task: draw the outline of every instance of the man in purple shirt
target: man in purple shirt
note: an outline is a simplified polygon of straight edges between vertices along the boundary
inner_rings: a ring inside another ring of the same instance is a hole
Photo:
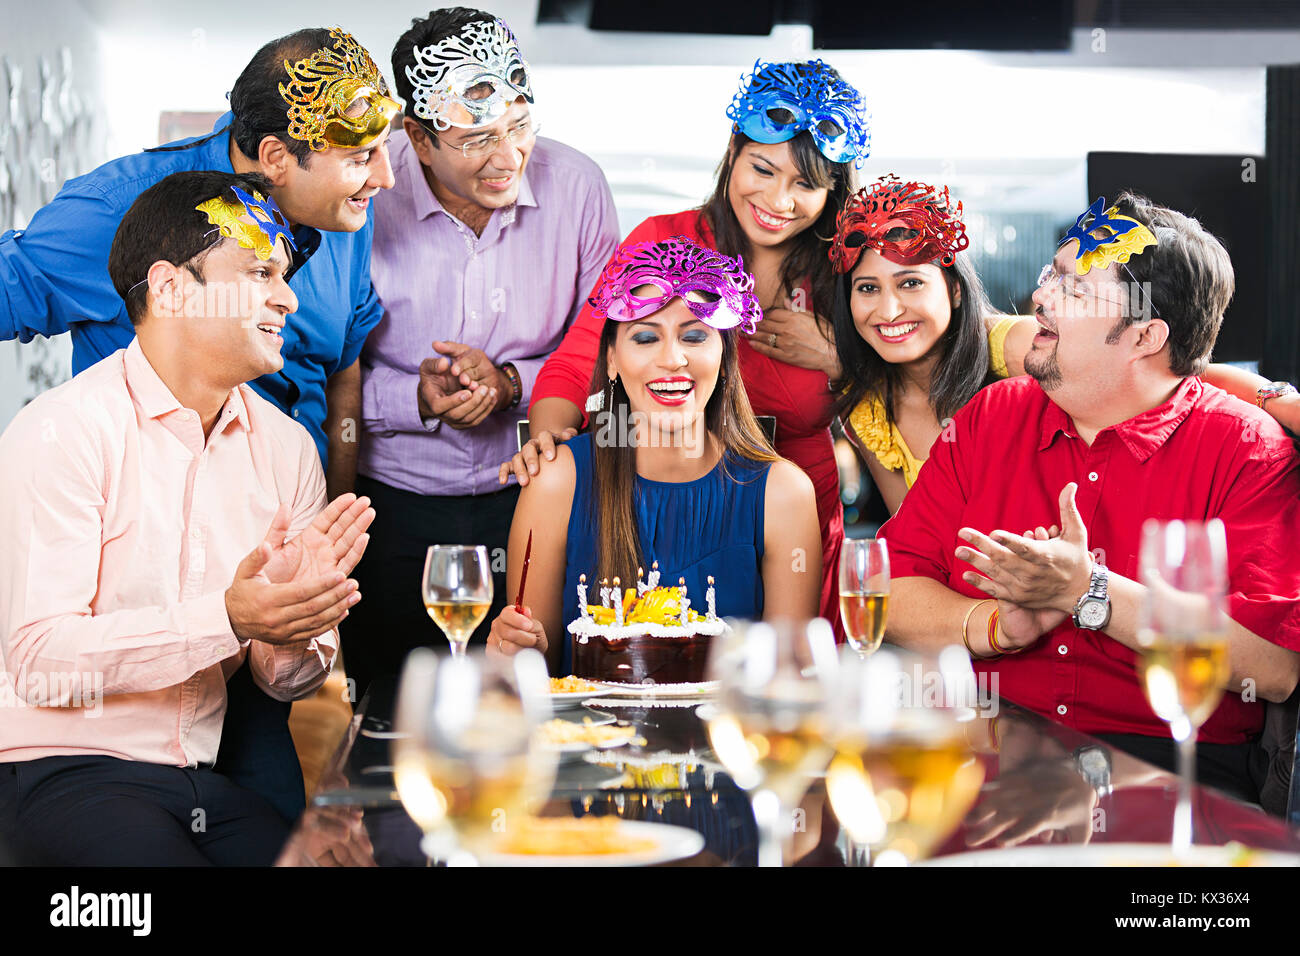
[[[344,661],[360,695],[373,677],[396,672],[413,646],[448,646],[425,612],[419,584],[427,548],[437,543],[486,545],[492,560],[496,600],[473,641],[484,642],[490,621],[513,596],[505,593],[505,550],[519,487],[499,488],[498,465],[517,451],[516,424],[524,416],[534,378],[577,314],[620,238],[612,197],[600,168],[586,156],[555,141],[537,138],[529,106],[533,99],[528,69],[506,24],[487,13],[460,8],[434,11],[399,38],[392,55],[397,91],[406,104],[403,128],[388,141],[396,186],[376,199],[371,278],[386,312],[362,351],[363,425],[357,493],[371,496],[378,514],[366,557],[355,573],[368,611],[351,614],[343,632]]]

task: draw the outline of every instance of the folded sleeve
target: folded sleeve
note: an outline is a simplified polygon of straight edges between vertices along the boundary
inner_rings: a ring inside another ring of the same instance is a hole
[[[1294,545],[1295,530],[1300,529],[1300,457],[1287,441],[1275,453],[1248,461],[1218,514],[1225,524],[1229,564],[1229,617],[1255,635],[1292,651],[1300,651],[1300,553]]]

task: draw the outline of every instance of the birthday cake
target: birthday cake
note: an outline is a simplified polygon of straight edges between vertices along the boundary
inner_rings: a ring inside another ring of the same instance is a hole
[[[657,561],[645,583],[638,578],[637,587],[622,589],[618,578],[600,588],[601,604],[588,605],[586,575],[580,576],[578,587],[579,617],[567,626],[572,639],[573,673],[579,677],[612,682],[670,684],[703,682],[711,639],[727,630],[727,624],[715,614],[712,576],[706,596],[707,613],[703,615],[693,609],[683,580],[675,587],[659,586]]]

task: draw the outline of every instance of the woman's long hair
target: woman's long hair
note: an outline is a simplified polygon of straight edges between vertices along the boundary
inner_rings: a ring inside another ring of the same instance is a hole
[[[590,390],[606,396],[606,408],[590,417],[589,432],[593,434],[591,516],[597,535],[597,580],[620,577],[624,586],[635,580],[636,568],[645,566],[636,521],[636,448],[629,442],[600,443],[594,439],[606,412],[612,414],[615,425],[630,421],[631,407],[621,377],[609,386],[607,354],[617,338],[619,322],[605,320]],[[722,466],[725,474],[728,456],[755,462],[771,462],[779,460],[755,418],[740,377],[736,330],[719,331],[724,346],[718,381],[705,409],[704,423],[707,431],[723,448]]]
[[[935,345],[938,355],[929,387],[929,404],[941,422],[951,417],[983,387],[995,379],[989,370],[989,351],[985,319],[993,310],[976,271],[965,253],[957,252],[953,266],[940,266],[951,302],[955,290],[960,290],[960,303],[953,308],[948,328]],[[836,281],[833,313],[834,336],[844,379],[849,385],[836,402],[835,413],[845,418],[870,394],[880,399],[891,422],[896,420],[894,403],[901,386],[901,368],[883,359],[863,338],[855,325],[851,310],[852,271]],[[891,231],[886,238],[892,240],[908,238],[906,230]]]
[[[831,241],[834,237],[836,216],[857,186],[853,163],[834,163],[819,151],[811,134],[804,130],[788,141],[796,168],[813,187],[830,190],[822,214],[811,226],[790,239],[779,279],[783,290],[793,291],[807,281],[811,288],[811,309],[817,318],[828,326],[834,299],[835,278],[828,255]],[[744,146],[753,140],[738,131],[732,135],[730,147],[717,172],[714,192],[699,210],[712,234],[714,248],[729,256],[740,256],[747,264],[753,258],[751,245],[735,215],[728,193],[730,178]]]

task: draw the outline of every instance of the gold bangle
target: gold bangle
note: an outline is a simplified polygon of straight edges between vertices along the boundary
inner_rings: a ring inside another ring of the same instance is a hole
[[[967,634],[967,629],[970,618],[976,609],[984,604],[992,601],[996,604],[995,599],[984,599],[971,606],[967,613],[963,622],[961,634],[963,643],[972,658],[981,660],[988,659],[977,655],[971,646]]]
[[[997,630],[1000,625],[998,618],[998,612],[996,608],[990,617],[989,626],[987,637],[991,648],[1000,656],[1019,653],[1025,649],[1024,646],[1009,650],[999,647],[996,641],[996,636]]]

